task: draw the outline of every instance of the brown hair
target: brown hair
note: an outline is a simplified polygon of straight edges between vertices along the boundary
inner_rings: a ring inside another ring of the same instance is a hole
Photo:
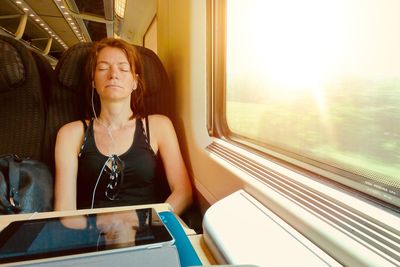
[[[131,108],[135,117],[140,118],[145,117],[144,97],[146,88],[143,79],[143,67],[140,58],[139,54],[134,46],[121,39],[107,38],[95,42],[90,51],[87,60],[87,71],[89,75],[90,81],[94,81],[94,75],[97,63],[98,54],[103,48],[108,47],[112,47],[121,49],[125,54],[127,58],[131,68],[132,74],[134,77],[137,73],[137,89],[132,91],[131,98]],[[94,95],[93,97],[94,107],[96,114],[100,114],[100,103],[99,96],[95,90],[93,90]],[[92,89],[91,87],[87,95],[87,98],[91,107],[92,95]],[[87,114],[94,116],[93,112],[91,109]]]

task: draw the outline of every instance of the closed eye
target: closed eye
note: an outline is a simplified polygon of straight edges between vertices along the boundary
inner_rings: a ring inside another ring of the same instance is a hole
[[[130,67],[129,63],[119,63],[119,70],[123,72],[129,72],[131,71],[131,67]]]
[[[109,64],[103,63],[99,63],[97,66],[97,70],[102,71],[109,70],[110,66]]]

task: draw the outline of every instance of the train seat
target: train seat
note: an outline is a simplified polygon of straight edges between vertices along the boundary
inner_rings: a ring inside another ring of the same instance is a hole
[[[148,114],[162,114],[167,116],[172,119],[173,119],[175,105],[174,98],[175,100],[174,93],[170,85],[167,73],[158,55],[151,50],[147,48],[140,46],[134,46],[139,53],[142,62],[143,68],[143,78],[146,87],[145,106]]]
[[[87,76],[85,70],[86,59],[92,43],[78,43],[63,53],[55,68],[55,79],[54,86],[49,95],[48,108],[46,122],[46,142],[45,146],[48,151],[46,161],[50,167],[53,174],[54,172],[54,150],[57,133],[61,126],[69,122],[86,118],[85,117],[85,95],[84,86],[86,86]]]
[[[44,101],[46,112],[47,114],[47,110],[52,92],[54,90],[55,84],[55,75],[54,70],[48,60],[40,53],[34,50],[31,50],[34,59],[39,72]]]
[[[45,105],[39,71],[31,53],[25,45],[16,39],[4,35],[0,35],[0,141],[0,155],[5,154],[16,154],[21,157],[27,157],[38,160],[42,160],[42,152],[43,140],[45,129]]]
[[[45,108],[46,115],[45,120],[46,118],[45,127],[45,135],[48,130],[48,125],[47,120],[48,112],[51,96],[53,94],[53,90],[55,90],[55,74],[54,70],[51,65],[43,55],[33,50],[31,52],[35,61],[36,65],[38,69],[41,82]],[[53,149],[50,145],[49,139],[44,137],[42,152],[42,161],[51,167],[52,150]]]

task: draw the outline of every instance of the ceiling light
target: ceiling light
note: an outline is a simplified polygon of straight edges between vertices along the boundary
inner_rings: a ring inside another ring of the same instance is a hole
[[[73,24],[74,26],[76,22],[76,18],[70,16],[71,11],[69,9],[67,5],[68,5],[67,3],[61,0],[54,0],[54,2],[57,6],[65,20],[69,23],[70,27],[72,28]],[[75,31],[75,34],[77,38],[81,41],[86,41],[86,40],[81,38],[76,34],[80,32],[79,31]]]
[[[58,38],[58,42],[66,49],[67,47],[60,37],[58,37],[50,28],[45,22],[40,19],[40,16],[37,15],[33,9],[31,9],[29,5],[23,0],[16,0],[15,3],[17,6],[27,13],[29,13],[29,16],[39,25],[47,31],[50,35],[50,37],[53,37]]]

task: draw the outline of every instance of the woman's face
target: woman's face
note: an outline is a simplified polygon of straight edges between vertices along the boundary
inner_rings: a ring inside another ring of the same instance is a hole
[[[118,48],[112,47],[105,47],[99,52],[94,75],[94,81],[97,92],[102,99],[113,100],[129,97],[133,90],[136,89],[137,82],[133,74],[134,70],[132,70],[124,51]]]

